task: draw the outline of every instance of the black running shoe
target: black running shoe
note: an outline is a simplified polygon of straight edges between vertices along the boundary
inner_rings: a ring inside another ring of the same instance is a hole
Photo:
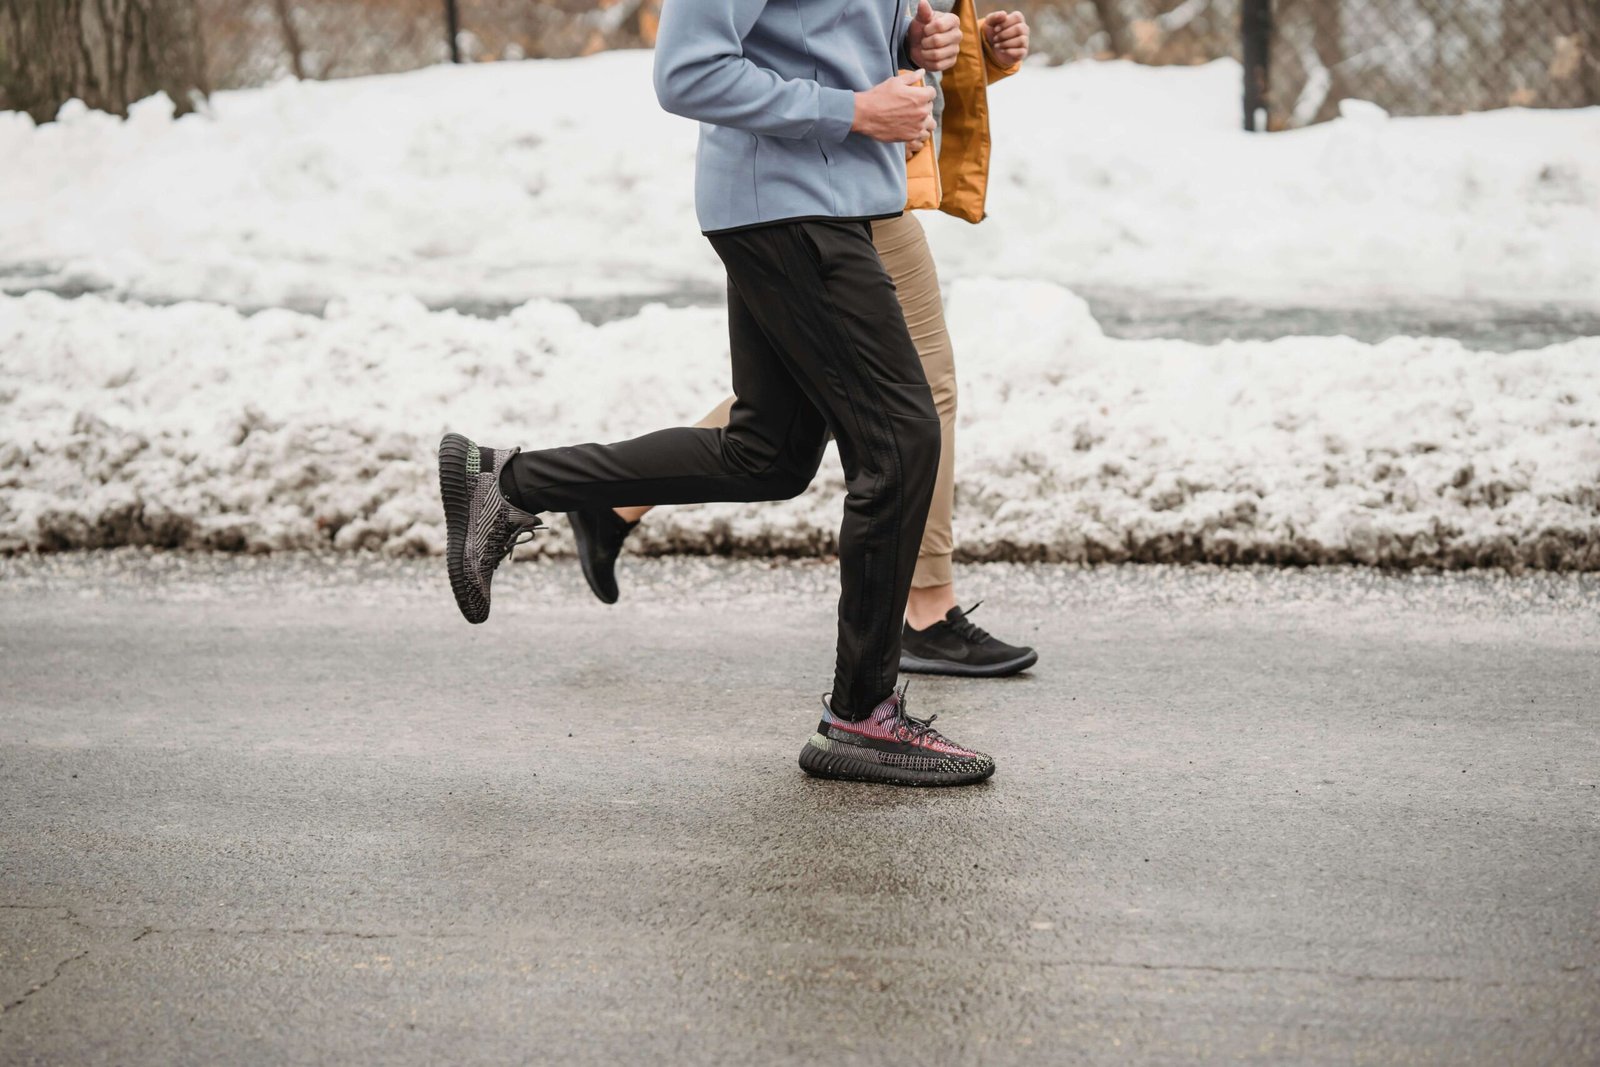
[[[441,441],[439,448],[439,478],[447,528],[447,563],[452,590],[461,612],[470,623],[483,623],[490,613],[490,588],[494,570],[537,530],[544,527],[538,517],[515,508],[499,489],[499,476],[504,466],[520,449],[500,450],[482,448],[460,434],[449,433]],[[528,538],[518,540],[524,532]]]
[[[819,778],[912,786],[951,786],[978,783],[990,777],[996,769],[991,757],[956,745],[931,727],[936,715],[922,721],[907,715],[904,688],[880,704],[864,721],[846,721],[835,716],[826,697],[823,702],[824,713],[816,732],[800,753],[799,764],[806,773]]]
[[[582,571],[590,588],[601,601],[607,604],[615,604],[620,596],[615,573],[615,565],[625,540],[636,526],[638,522],[627,522],[610,509],[570,512],[568,516],[574,535]]]
[[[1030,647],[1010,645],[997,639],[972,623],[966,616],[980,605],[981,601],[965,612],[959,607],[952,608],[941,621],[923,630],[915,630],[907,623],[903,630],[900,668],[902,672],[980,677],[1003,677],[1025,670],[1037,663],[1038,653]]]

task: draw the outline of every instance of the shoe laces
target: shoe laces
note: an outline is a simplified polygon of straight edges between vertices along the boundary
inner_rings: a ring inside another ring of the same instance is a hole
[[[980,644],[991,639],[991,634],[971,622],[969,616],[979,608],[984,601],[980,600],[968,608],[962,610],[961,617],[958,621],[946,623],[955,633],[971,643]]]
[[[932,728],[932,724],[937,718],[937,713],[925,719],[918,719],[909,715],[906,710],[908,705],[907,694],[909,687],[909,681],[897,692],[896,713],[891,729],[897,739],[903,742],[911,742],[927,740],[943,740],[942,735]]]
[[[536,519],[530,524],[523,524],[510,527],[507,538],[502,545],[494,566],[513,558],[515,549],[534,540],[537,531],[547,529],[540,519]]]

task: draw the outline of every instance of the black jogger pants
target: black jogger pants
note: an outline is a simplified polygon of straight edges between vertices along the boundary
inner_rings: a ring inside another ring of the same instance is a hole
[[[837,440],[848,487],[840,540],[841,586],[833,708],[841,717],[862,718],[892,692],[898,672],[902,620],[932,493],[940,448],[940,422],[891,280],[878,259],[867,223],[807,220],[709,236],[726,267],[734,405],[723,429],[672,428],[610,445],[592,444],[520,453],[502,473],[502,488],[517,506],[529,512],[561,512],[640,505],[785,499],[802,493],[817,472],[829,430]]]

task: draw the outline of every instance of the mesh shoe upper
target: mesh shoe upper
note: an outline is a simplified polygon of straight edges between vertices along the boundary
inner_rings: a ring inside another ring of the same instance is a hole
[[[906,697],[903,689],[885,700],[865,720],[853,721],[838,718],[825,700],[823,717],[817,729],[818,736],[835,745],[852,746],[857,756],[885,766],[922,771],[961,773],[986,766],[992,768],[990,757],[952,742],[931,726],[936,716],[921,721],[906,714]]]
[[[913,629],[907,622],[902,633],[902,651],[923,661],[940,662],[976,668],[1012,663],[1027,658],[1033,650],[1024,646],[1015,646],[999,640],[973,623],[967,616],[980,605],[975,603],[971,609],[951,608],[944,619],[922,630]]]
[[[520,510],[505,497],[499,486],[500,471],[520,449],[490,449],[479,446],[475,456],[468,457],[468,475],[474,478],[473,494],[469,502],[465,558],[469,575],[487,602],[494,572],[500,563],[510,556],[517,544],[524,543],[526,539],[519,540],[520,535],[544,527],[538,517]],[[472,470],[473,458],[478,460],[478,471]]]
[[[532,515],[512,504],[499,487],[499,476],[518,451],[513,448],[485,448],[474,444],[466,449],[467,484],[472,492],[467,500],[467,520],[461,561],[471,588],[477,595],[466,593],[469,619],[476,621],[487,614],[494,571],[521,544],[533,536],[533,531],[544,528],[537,515]]]

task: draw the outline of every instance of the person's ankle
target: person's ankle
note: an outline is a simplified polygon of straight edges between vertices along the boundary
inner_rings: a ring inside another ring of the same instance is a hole
[[[905,622],[914,630],[924,630],[944,620],[950,609],[957,606],[952,583],[943,585],[913,588],[908,599]]]
[[[646,514],[651,510],[651,506],[631,506],[613,508],[613,513],[624,522],[631,524],[637,523]]]

